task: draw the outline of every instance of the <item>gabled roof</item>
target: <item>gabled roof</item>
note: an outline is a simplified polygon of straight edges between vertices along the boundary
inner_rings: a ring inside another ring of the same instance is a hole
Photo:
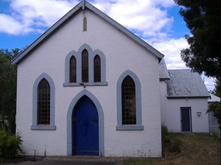
[[[163,81],[171,79],[170,78],[166,65],[164,58],[162,58],[159,64],[159,73],[160,81]]]
[[[209,99],[208,100],[209,103],[216,102],[220,102],[220,98],[216,96],[215,95],[210,93],[211,98]]]
[[[46,38],[54,31],[61,26],[64,22],[78,11],[80,10],[84,10],[88,9],[96,14],[111,24],[122,32],[128,36],[136,42],[145,48],[153,54],[160,59],[164,57],[164,55],[151,46],[134,34],[124,27],[108,16],[99,10],[89,3],[84,0],[83,0],[73,8],[66,14],[53,25],[38,38],[29,46],[22,52],[11,61],[13,65],[14,64],[17,64],[22,59],[32,50]]]
[[[198,73],[194,72],[193,72],[189,69],[183,69],[181,70],[168,70],[170,78],[171,79],[167,81],[167,86],[168,98],[203,98],[210,97],[210,95],[201,77]]]

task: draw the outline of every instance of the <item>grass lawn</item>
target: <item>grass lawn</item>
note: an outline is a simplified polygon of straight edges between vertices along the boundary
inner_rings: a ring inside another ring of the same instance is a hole
[[[155,165],[220,165],[220,139],[215,138],[217,137],[212,137],[208,135],[202,134],[193,134],[192,136],[181,134],[169,134],[172,142],[175,138],[176,138],[180,140],[182,143],[180,153],[174,152],[169,152],[168,149],[164,149],[164,154],[165,154],[164,158],[160,159],[146,158],[139,159],[135,159],[129,158],[124,160],[124,165],[142,165],[146,164]]]

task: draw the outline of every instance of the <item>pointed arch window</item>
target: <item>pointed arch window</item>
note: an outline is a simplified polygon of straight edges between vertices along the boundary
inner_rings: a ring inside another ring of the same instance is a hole
[[[70,60],[70,82],[72,83],[76,83],[76,59],[73,55]]]
[[[38,77],[35,81],[33,87],[33,107],[32,120],[32,124],[31,129],[34,130],[56,130],[55,121],[55,87],[54,83],[52,79],[48,74],[44,73],[38,76]]]
[[[101,60],[99,56],[97,54],[94,58],[94,82],[101,82]]]
[[[89,78],[89,73],[88,58],[88,51],[86,50],[85,49],[82,53],[82,82],[88,82]]]
[[[108,84],[106,81],[106,59],[104,53],[98,49],[97,49],[93,51],[89,45],[85,44],[83,44],[78,50],[78,51],[73,50],[68,53],[65,59],[65,81],[63,84],[64,87],[70,87],[74,86],[78,87],[82,85],[86,88],[86,86],[107,86]]]
[[[119,78],[117,82],[117,86],[116,90],[117,94],[117,123],[116,130],[119,131],[125,131],[123,130],[132,131],[142,131],[144,128],[142,124],[142,120],[141,101],[141,85],[139,79],[136,75],[136,74],[129,70],[126,70]]]
[[[38,119],[37,123],[41,125],[41,124],[46,125],[50,125],[50,86],[47,80],[46,79],[42,79],[39,84],[38,87],[38,107],[37,114],[38,112],[37,116],[38,115],[37,119]]]
[[[122,85],[122,118],[122,125],[129,125],[136,124],[136,101],[135,88],[135,84],[133,80],[130,76],[128,76],[123,80]]]

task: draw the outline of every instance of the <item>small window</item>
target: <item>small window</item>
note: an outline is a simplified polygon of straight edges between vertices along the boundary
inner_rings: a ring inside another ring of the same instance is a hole
[[[94,59],[94,82],[101,82],[101,61],[99,56],[97,54]]]
[[[85,49],[82,53],[82,82],[88,82],[89,77],[88,72],[89,74],[88,58],[88,51],[86,50]]]
[[[83,31],[87,31],[87,19],[88,18],[84,17],[83,22]]]
[[[135,88],[135,84],[133,80],[130,76],[128,76],[123,80],[122,87],[122,125],[132,125],[136,124],[136,99]]]
[[[70,60],[70,82],[75,83],[76,81],[76,59],[73,55]]]
[[[41,124],[44,125],[50,125],[50,87],[48,81],[46,79],[42,79],[39,84],[38,87],[38,121],[37,123],[41,125]]]

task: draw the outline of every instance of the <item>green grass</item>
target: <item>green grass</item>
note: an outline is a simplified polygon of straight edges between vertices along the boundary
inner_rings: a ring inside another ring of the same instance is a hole
[[[192,136],[186,136],[182,134],[169,134],[171,141],[174,141],[174,139],[179,139],[177,143],[181,143],[179,142],[180,140],[182,144],[177,144],[181,147],[180,152],[169,152],[168,149],[164,149],[165,157],[161,159],[161,158],[156,159],[152,158],[147,158],[149,157],[136,159],[134,158],[128,158],[124,160],[124,165],[178,165],[190,165],[188,164],[195,165],[220,165],[220,139],[218,139],[205,134],[195,134]]]

